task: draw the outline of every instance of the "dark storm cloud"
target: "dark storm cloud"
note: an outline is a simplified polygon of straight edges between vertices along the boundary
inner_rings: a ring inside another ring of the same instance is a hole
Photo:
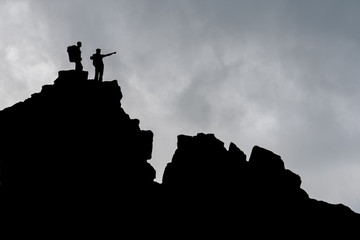
[[[357,185],[360,180],[359,152],[360,134],[359,84],[360,44],[359,13],[360,5],[359,1],[321,0],[276,0],[272,1],[262,0],[182,0],[121,0],[87,1],[83,0],[51,1],[7,1],[3,9],[13,8],[13,15],[19,13],[20,24],[7,19],[8,25],[0,24],[13,38],[0,41],[0,45],[10,59],[6,61],[7,67],[1,69],[1,78],[14,78],[16,72],[21,72],[11,61],[20,53],[33,56],[33,62],[21,62],[24,74],[40,62],[33,74],[43,73],[40,78],[32,80],[35,85],[53,81],[47,76],[50,72],[74,67],[67,60],[66,47],[80,40],[83,44],[83,65],[93,76],[93,68],[88,58],[98,46],[105,52],[117,51],[118,55],[105,60],[105,78],[118,78],[124,93],[123,106],[130,115],[141,120],[142,127],[152,129],[155,134],[154,151],[152,163],[160,174],[176,147],[176,135],[181,133],[194,134],[199,131],[213,132],[227,143],[232,141],[249,154],[252,146],[256,144],[266,147],[283,156],[286,166],[302,176],[305,188],[312,196],[330,201],[350,203],[359,210],[360,194]],[[16,95],[15,90],[32,83],[22,82],[22,74],[17,80],[1,88],[12,92],[5,96]],[[352,178],[346,176],[346,169],[352,169]],[[31,31],[18,27],[25,23]],[[23,35],[22,41],[13,41]],[[339,187],[339,182],[348,187]],[[17,27],[18,32],[8,26]]]

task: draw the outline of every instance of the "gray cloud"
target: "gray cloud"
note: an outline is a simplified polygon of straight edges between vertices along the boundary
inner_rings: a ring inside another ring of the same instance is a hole
[[[249,155],[253,145],[257,144],[268,148],[281,155],[285,161],[286,166],[302,176],[304,188],[314,197],[333,202],[344,202],[359,212],[360,192],[357,187],[360,177],[360,168],[358,144],[360,140],[359,78],[360,48],[359,44],[360,37],[358,25],[360,21],[358,1],[314,0],[295,1],[277,0],[273,1],[255,0],[234,1],[197,0],[169,1],[162,0],[54,1],[17,1],[1,2],[0,27],[2,36],[7,36],[0,40],[1,54],[0,75],[1,93],[0,104],[2,108],[25,98],[46,83],[50,83],[55,79],[57,70],[73,68],[67,59],[66,47],[81,39],[83,44],[84,67],[93,75],[93,68],[88,58],[99,46],[104,52],[116,50],[119,54],[105,61],[105,78],[118,79],[124,92],[123,106],[130,115],[140,119],[142,127],[153,130],[155,134],[154,153],[152,163],[157,169],[160,177],[165,165],[170,159],[176,147],[176,134],[195,134],[199,131],[213,132],[226,143],[234,142]]]

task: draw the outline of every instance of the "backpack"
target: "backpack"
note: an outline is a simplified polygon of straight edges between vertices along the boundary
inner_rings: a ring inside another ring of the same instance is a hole
[[[68,57],[69,55],[69,61],[72,62],[76,62],[81,61],[81,54],[80,50],[76,45],[72,45],[72,46],[67,47]]]

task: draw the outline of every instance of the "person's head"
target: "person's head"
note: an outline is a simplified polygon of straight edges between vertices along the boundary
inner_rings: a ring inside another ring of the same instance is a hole
[[[82,44],[79,40],[77,43],[78,48],[79,47],[83,46],[82,45]]]
[[[101,49],[97,48],[99,49],[96,49],[96,53],[99,54],[101,53]]]

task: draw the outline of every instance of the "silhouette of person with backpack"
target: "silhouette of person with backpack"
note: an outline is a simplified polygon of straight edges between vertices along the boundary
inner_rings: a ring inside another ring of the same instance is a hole
[[[96,53],[91,56],[90,59],[93,60],[93,64],[95,68],[95,76],[94,80],[96,81],[100,81],[100,83],[103,79],[103,77],[104,67],[103,58],[117,53],[115,52],[114,52],[107,54],[101,54],[101,49],[96,49]]]
[[[81,55],[81,51],[80,49],[82,45],[81,41],[77,42],[77,45],[69,46],[67,49],[67,50],[69,57],[69,61],[71,62],[75,62],[75,70],[80,71],[84,70],[81,62],[82,60]]]

